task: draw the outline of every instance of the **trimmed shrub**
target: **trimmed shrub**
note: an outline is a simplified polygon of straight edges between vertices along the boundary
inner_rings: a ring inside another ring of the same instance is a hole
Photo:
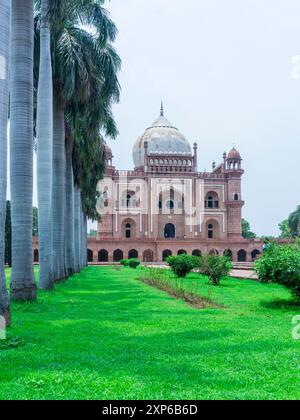
[[[139,259],[129,259],[128,264],[129,267],[133,269],[136,269],[139,265],[140,267],[141,263]]]
[[[129,265],[129,259],[122,259],[120,262],[121,265],[125,267],[128,267]]]
[[[211,284],[215,285],[219,285],[223,277],[228,276],[233,267],[232,261],[230,261],[227,257],[211,255],[206,255],[201,258],[200,272],[203,274],[208,276]]]
[[[289,289],[297,300],[300,300],[300,249],[298,245],[280,245],[272,243],[265,251],[259,260],[255,263],[255,269],[261,282],[271,282],[280,284]]]
[[[183,278],[187,276],[192,270],[198,267],[199,267],[200,262],[200,258],[198,257],[191,256],[187,255],[181,255],[177,256],[172,256],[167,259],[167,262],[170,267],[177,277]]]

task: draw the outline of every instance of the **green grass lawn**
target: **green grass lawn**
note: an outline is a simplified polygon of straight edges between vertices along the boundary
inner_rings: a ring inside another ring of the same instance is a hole
[[[267,285],[254,282],[228,279],[219,287],[209,287],[205,278],[192,274],[185,281],[186,287],[225,306],[221,309],[197,310],[137,280],[142,269],[118,271],[109,267],[89,267],[80,275],[75,276],[65,283],[57,285],[55,292],[39,292],[38,302],[31,304],[12,304],[13,325],[8,332],[8,339],[18,339],[16,348],[0,350],[0,399],[300,399],[300,342],[292,340],[291,329],[292,316],[300,314],[300,307],[293,306],[288,292],[277,285]]]

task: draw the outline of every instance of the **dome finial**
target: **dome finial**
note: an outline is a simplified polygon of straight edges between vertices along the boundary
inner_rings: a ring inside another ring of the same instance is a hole
[[[164,117],[164,106],[163,101],[161,101],[161,105],[160,114],[161,117]]]

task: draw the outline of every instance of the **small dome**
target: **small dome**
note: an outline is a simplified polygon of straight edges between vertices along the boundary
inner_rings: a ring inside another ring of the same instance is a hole
[[[104,146],[105,148],[105,156],[106,160],[112,159],[113,157],[112,151],[110,147],[109,147],[107,143],[106,142]]]
[[[240,153],[235,149],[237,148],[233,148],[229,153],[227,157],[227,160],[242,160]]]
[[[192,156],[192,151],[191,146],[188,141],[180,131],[171,124],[164,115],[163,107],[162,107],[160,116],[145,132],[136,142],[133,149],[133,158],[136,169],[137,168],[144,166],[145,143],[148,142],[148,155],[154,154],[164,156],[169,155]]]

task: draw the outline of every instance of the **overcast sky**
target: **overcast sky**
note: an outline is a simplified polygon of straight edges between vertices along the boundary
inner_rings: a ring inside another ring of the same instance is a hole
[[[300,140],[300,55],[300,0],[113,0],[106,4],[119,28],[119,37],[116,45],[123,62],[121,77],[122,93],[121,103],[114,108],[121,136],[115,141],[109,142],[115,155],[114,164],[120,169],[133,169],[132,146],[135,141],[159,114],[160,100],[164,100],[166,117],[184,133],[191,143],[197,141],[199,148],[199,170],[210,169],[213,160],[221,161],[223,152],[230,150],[234,143],[244,158],[243,164],[246,171],[243,184],[243,193],[245,201],[244,215],[258,234],[276,235],[278,223],[292,212],[300,202],[299,192]]]

